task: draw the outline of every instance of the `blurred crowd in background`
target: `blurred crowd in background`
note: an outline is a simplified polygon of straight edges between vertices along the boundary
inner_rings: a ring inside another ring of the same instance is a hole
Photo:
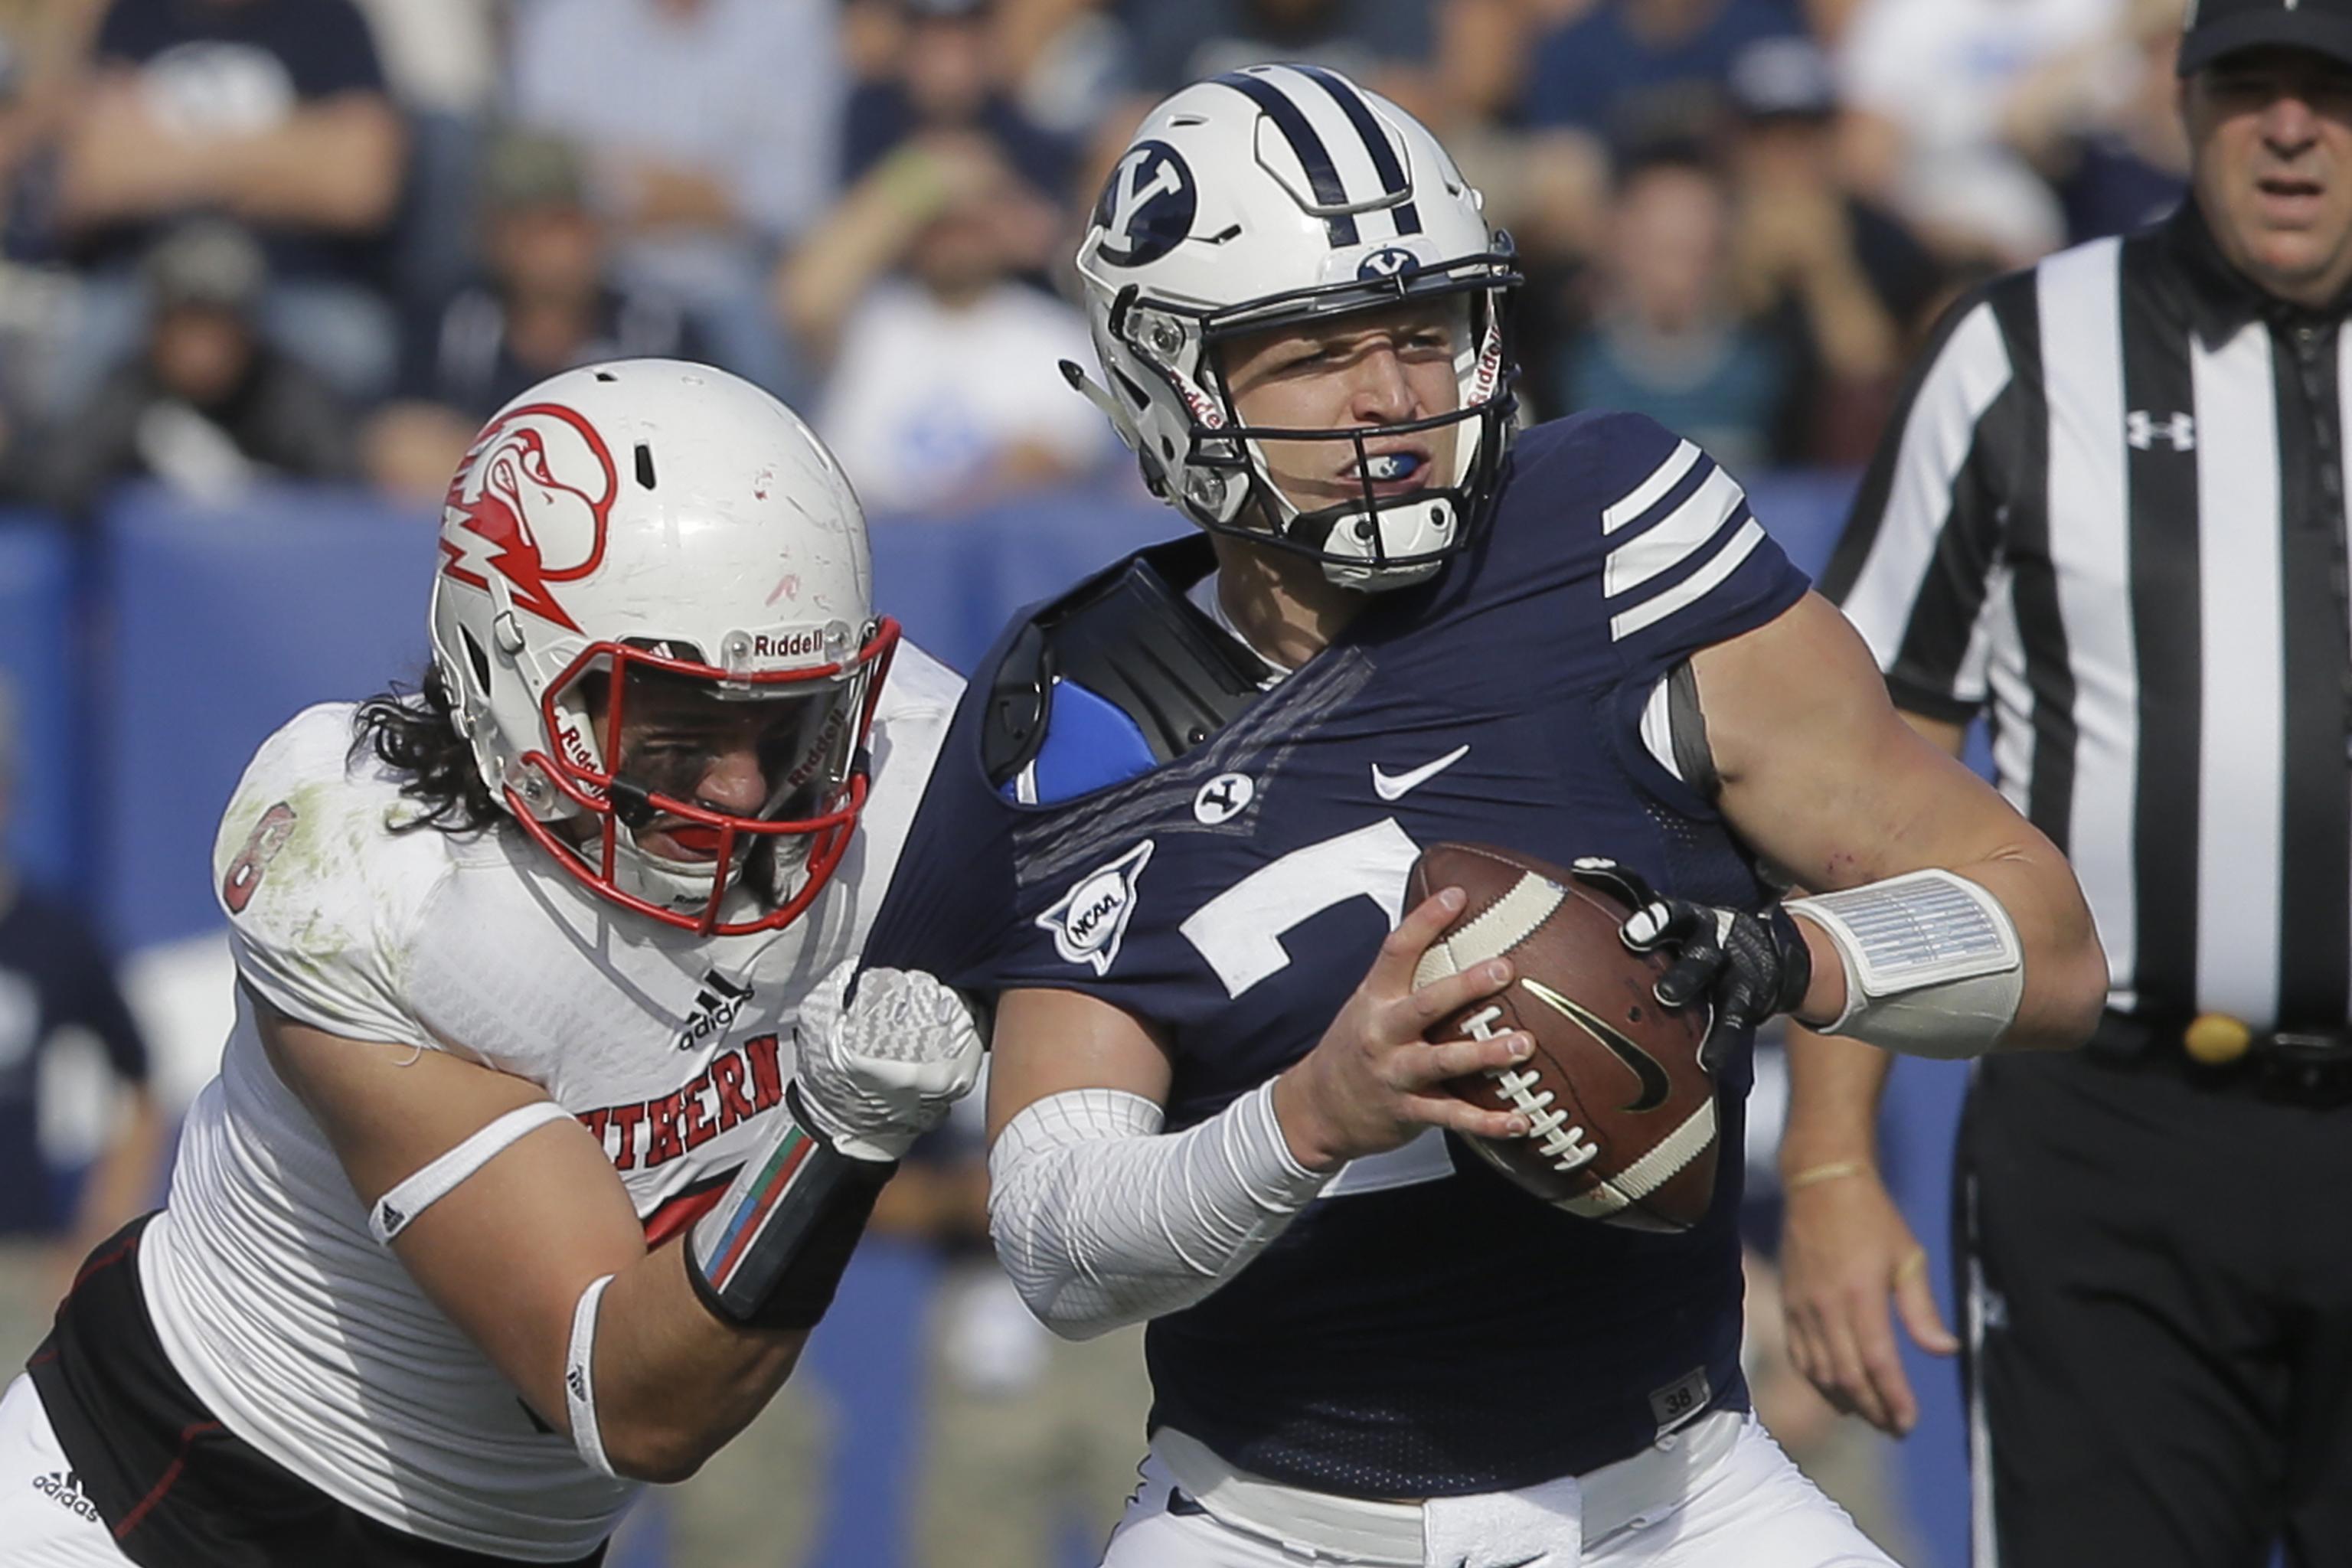
[[[1597,405],[1649,411],[1738,467],[1852,465],[1869,449],[1910,352],[1957,289],[2074,241],[2137,226],[2178,199],[2186,159],[2170,98],[2179,0],[0,0],[0,495],[85,517],[110,484],[131,476],[217,495],[267,472],[363,482],[425,501],[438,496],[475,426],[543,374],[611,354],[677,354],[727,365],[808,413],[880,518],[1001,496],[1112,463],[1108,434],[1053,367],[1086,351],[1064,269],[1107,166],[1149,102],[1188,80],[1258,59],[1307,58],[1343,69],[1423,116],[1456,152],[1526,260],[1525,396],[1537,417]]]
[[[784,396],[837,451],[879,528],[1132,469],[1099,417],[1055,369],[1092,356],[1067,268],[1097,189],[1144,109],[1184,82],[1254,61],[1302,58],[1341,69],[1414,111],[1453,148],[1524,259],[1522,395],[1533,419],[1598,406],[1647,411],[1740,469],[1853,467],[1871,450],[1908,363],[1950,300],[1985,277],[2168,212],[2185,187],[2172,68],[2183,0],[0,0],[0,502],[89,522],[126,479],[223,502],[270,477],[373,487],[429,519],[475,429],[542,376],[607,356],[662,354],[716,362]],[[989,1261],[978,1136],[969,1128],[895,1184],[877,1227],[936,1246],[952,1263],[933,1338],[919,1560],[973,1568],[1045,1563],[1061,1505],[1087,1531],[1108,1522],[1132,1470],[1144,1399],[1132,1335],[1095,1349],[1050,1343]],[[813,1506],[797,1494],[827,1423],[801,1382],[673,1515],[677,1564],[797,1562]],[[1769,1267],[1759,1258],[1751,1317],[1758,1402],[1782,1439],[1906,1562],[1912,1560],[1869,1435],[1835,1420],[1778,1356]],[[128,1164],[152,1175],[154,1118],[142,1112]],[[1750,1122],[1778,1126],[1769,1063]],[[1768,1148],[1749,1165],[1769,1205]]]

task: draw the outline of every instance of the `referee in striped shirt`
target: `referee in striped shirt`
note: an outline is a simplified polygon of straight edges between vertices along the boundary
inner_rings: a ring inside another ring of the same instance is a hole
[[[1972,1084],[1959,1156],[1976,1563],[1982,1568],[2262,1568],[2278,1542],[2296,1567],[2352,1564],[2352,624],[2347,623],[2346,452],[2352,418],[2352,0],[2200,0],[2182,42],[2182,106],[2193,153],[2193,198],[2153,231],[2080,247],[1987,287],[1949,317],[1881,449],[1824,586],[1864,632],[1914,724],[1956,749],[1974,715],[1990,711],[2000,787],[2072,858],[2112,963],[2109,1011],[2092,1044],[2072,1057],[1988,1057]],[[1832,1401],[1899,1434],[1916,1412],[1895,1352],[1888,1301],[1924,1348],[1951,1351],[1919,1249],[1875,1173],[1873,1120],[1891,1058],[1842,1039],[1793,1042],[1785,1262],[1792,1355]]]

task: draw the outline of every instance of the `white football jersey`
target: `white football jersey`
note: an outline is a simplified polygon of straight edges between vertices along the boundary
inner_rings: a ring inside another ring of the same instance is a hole
[[[236,1435],[348,1507],[430,1541],[517,1560],[553,1563],[583,1556],[611,1531],[635,1489],[589,1470],[567,1437],[546,1431],[475,1345],[428,1300],[392,1252],[372,1240],[364,1210],[319,1127],[274,1073],[257,1034],[248,989],[289,1016],[337,1035],[453,1053],[538,1084],[600,1139],[653,1237],[674,1233],[776,1124],[797,1003],[815,979],[858,949],[880,901],[960,691],[957,677],[903,643],[884,688],[872,734],[873,785],[856,840],[830,886],[807,913],[780,931],[708,939],[640,917],[591,894],[510,824],[467,836],[413,826],[418,809],[371,754],[353,760],[351,705],[311,708],[263,744],[227,809],[213,858],[242,984],[221,1070],[188,1113],[169,1198],[139,1251],[146,1299],[163,1348],[194,1391]]]

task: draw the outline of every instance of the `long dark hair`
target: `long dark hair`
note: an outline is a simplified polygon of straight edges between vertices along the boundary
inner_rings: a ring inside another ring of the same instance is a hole
[[[359,704],[354,718],[353,762],[369,753],[403,778],[399,793],[426,807],[423,815],[403,825],[404,829],[428,826],[451,834],[478,831],[498,822],[499,809],[479,774],[470,743],[458,732],[454,721],[455,706],[438,668],[427,668],[413,692],[397,684]]]

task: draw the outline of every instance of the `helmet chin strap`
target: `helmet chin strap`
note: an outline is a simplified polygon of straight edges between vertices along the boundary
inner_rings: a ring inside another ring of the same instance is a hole
[[[1106,388],[1090,377],[1079,364],[1068,360],[1059,360],[1057,363],[1060,374],[1071,387],[1087,399],[1131,444],[1140,438],[1135,433],[1132,418]]]
[[[1426,582],[1443,563],[1434,558],[1399,567],[1382,561],[1434,555],[1454,538],[1462,521],[1455,497],[1441,490],[1423,490],[1391,498],[1370,498],[1370,505],[1353,500],[1308,511],[1298,508],[1273,476],[1255,440],[1245,443],[1253,488],[1276,533],[1285,540],[1319,555],[1326,579],[1338,586],[1368,593],[1392,591]],[[1423,515],[1409,520],[1400,516],[1411,510]]]
[[[1300,525],[1331,514],[1316,546],[1322,553],[1325,578],[1338,585],[1367,592],[1391,591],[1427,581],[1442,565],[1441,560],[1424,559],[1409,565],[1387,564],[1374,559],[1370,534],[1379,535],[1384,552],[1392,558],[1428,557],[1442,550],[1459,528],[1458,510],[1451,498],[1438,492],[1419,492],[1374,508],[1326,509],[1323,512],[1298,515],[1291,524],[1291,537],[1300,537]],[[1408,510],[1424,514],[1409,521],[1397,538],[1389,527],[1391,518]],[[1363,553],[1358,562],[1330,559],[1360,546]]]

